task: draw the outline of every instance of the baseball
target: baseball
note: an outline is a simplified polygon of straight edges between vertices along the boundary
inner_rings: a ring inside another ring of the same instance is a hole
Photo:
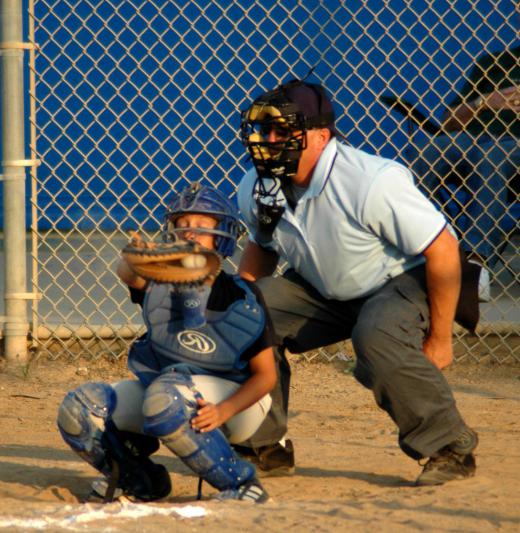
[[[202,255],[195,254],[191,254],[181,259],[182,266],[188,269],[198,269],[202,268],[206,266],[207,262],[206,258]]]

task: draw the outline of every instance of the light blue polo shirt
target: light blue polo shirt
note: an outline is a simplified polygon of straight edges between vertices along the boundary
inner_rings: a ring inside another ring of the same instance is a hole
[[[294,211],[288,206],[283,193],[279,192],[278,201],[287,207],[266,248],[272,249],[326,298],[347,300],[367,295],[378,289],[390,279],[424,262],[422,253],[446,226],[446,219],[414,185],[412,174],[405,167],[394,161],[366,153],[340,143],[333,138],[327,145],[316,166],[309,187],[297,204]],[[243,177],[238,190],[238,204],[252,240],[255,241],[255,233],[257,212],[253,191],[257,175],[253,168]]]

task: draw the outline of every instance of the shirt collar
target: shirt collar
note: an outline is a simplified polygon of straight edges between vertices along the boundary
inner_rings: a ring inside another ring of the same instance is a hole
[[[327,180],[337,153],[337,142],[335,138],[332,138],[328,143],[321,155],[314,169],[310,183],[305,196],[309,198],[318,196],[321,192]]]

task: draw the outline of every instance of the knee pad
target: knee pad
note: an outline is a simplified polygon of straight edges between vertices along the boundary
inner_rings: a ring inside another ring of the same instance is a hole
[[[220,490],[236,488],[255,476],[255,470],[252,464],[239,458],[229,444],[223,433],[219,429],[206,433],[200,433],[191,427],[190,421],[196,412],[196,405],[184,397],[177,387],[179,383],[174,376],[166,374],[154,381],[147,390],[143,410],[145,420],[143,428],[144,432],[157,437],[194,472],[216,488]]]
[[[170,434],[189,422],[190,418],[196,413],[196,404],[184,397],[177,387],[181,383],[174,373],[166,373],[157,378],[146,390],[143,406],[144,423],[143,428],[144,433],[160,438]],[[186,384],[192,384],[190,379]]]
[[[115,391],[110,385],[101,383],[86,383],[67,394],[59,408],[57,421],[60,432],[65,441],[77,452],[96,453],[96,440],[99,440],[105,422],[115,410],[117,399]],[[100,419],[98,423],[95,418]]]

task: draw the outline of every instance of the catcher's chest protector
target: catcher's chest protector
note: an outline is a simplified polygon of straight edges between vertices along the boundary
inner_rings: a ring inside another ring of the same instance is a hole
[[[240,355],[262,334],[265,323],[264,309],[259,305],[254,294],[240,278],[234,277],[235,283],[245,291],[245,298],[234,302],[223,312],[206,311],[206,323],[197,329],[185,329],[180,298],[169,284],[151,284],[144,301],[143,314],[148,330],[148,339],[162,369],[174,365],[186,365],[196,374],[199,369],[209,373],[216,371],[220,376],[229,372],[229,379],[242,382],[250,375],[247,371],[247,362],[240,361]]]

